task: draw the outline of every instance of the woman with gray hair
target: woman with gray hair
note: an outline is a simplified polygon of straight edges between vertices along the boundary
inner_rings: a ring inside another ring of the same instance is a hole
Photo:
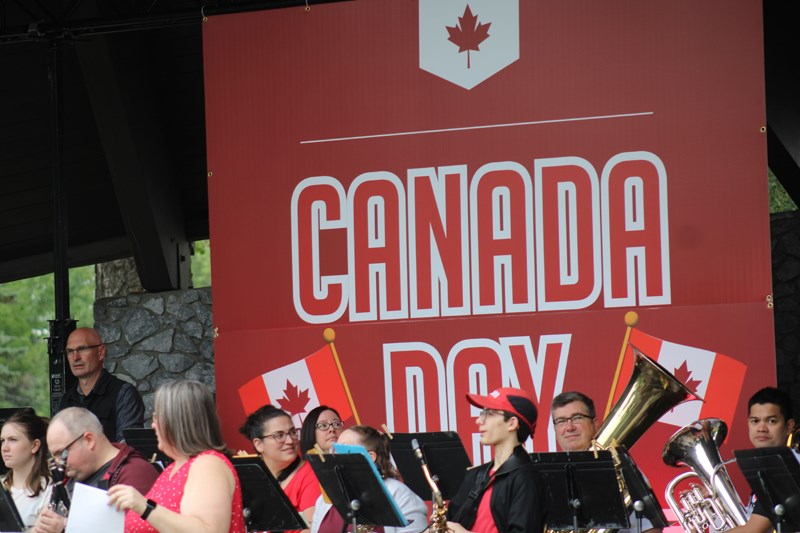
[[[117,485],[109,489],[110,504],[127,511],[125,523],[125,533],[144,532],[177,533],[246,533],[242,512],[241,488],[234,468],[228,459],[212,395],[205,385],[192,381],[173,381],[163,385],[156,391],[152,424],[157,434],[159,449],[175,461],[164,470],[145,497],[131,486]]]

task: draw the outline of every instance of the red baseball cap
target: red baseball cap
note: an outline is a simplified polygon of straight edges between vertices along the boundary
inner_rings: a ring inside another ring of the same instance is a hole
[[[533,435],[538,415],[536,406],[530,398],[530,395],[524,390],[516,388],[500,388],[493,391],[488,396],[483,396],[475,394],[467,394],[466,398],[469,403],[480,408],[485,408],[505,411],[513,414],[523,423],[529,426],[531,433]]]

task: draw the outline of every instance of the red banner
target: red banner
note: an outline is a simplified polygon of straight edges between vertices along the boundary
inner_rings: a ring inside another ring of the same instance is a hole
[[[509,384],[531,390],[541,406],[533,448],[556,449],[548,406],[555,393],[577,389],[593,397],[600,411],[608,399],[625,333],[624,313],[637,310],[642,332],[690,351],[671,369],[689,385],[704,388],[706,405],[686,412],[729,417],[730,435],[722,456],[747,446],[745,401],[756,389],[775,382],[767,197],[761,6],[759,1],[725,2],[499,2],[488,0],[365,0],[209,18],[204,27],[210,201],[218,400],[227,440],[235,449],[247,446],[235,431],[246,415],[240,390],[255,379],[302,360],[323,346],[322,329],[333,326],[341,365],[361,420],[376,427],[385,422],[393,431],[458,430],[475,462],[485,461],[473,430],[476,413],[463,396]],[[661,463],[660,452],[676,424],[659,421],[632,450],[656,488],[676,473]],[[723,367],[740,381],[736,391],[714,385]],[[268,393],[296,399],[305,388]]]

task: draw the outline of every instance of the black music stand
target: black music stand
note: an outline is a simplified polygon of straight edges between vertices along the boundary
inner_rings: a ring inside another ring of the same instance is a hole
[[[395,433],[391,441],[391,454],[405,484],[423,500],[430,501],[432,497],[432,491],[424,475],[419,459],[415,456],[411,442],[414,438],[418,441],[430,471],[435,480],[444,500],[451,500],[458,491],[468,468],[472,466],[469,458],[461,440],[456,432],[426,432],[424,433]]]
[[[134,448],[142,454],[148,460],[152,462],[153,455],[155,456],[156,462],[160,462],[162,471],[173,460],[158,448],[158,440],[154,429],[150,428],[127,428],[123,430],[123,435],[126,444]]]
[[[734,451],[737,462],[746,479],[759,500],[765,503],[765,508],[770,511],[770,519],[779,533],[786,527],[790,531],[800,531],[800,465],[796,456],[790,448],[782,446]]]
[[[0,530],[4,533],[13,533],[25,531],[25,526],[11,495],[7,489],[0,483]]]
[[[408,523],[391,496],[377,471],[373,462],[366,453],[340,453],[348,447],[334,444],[335,454],[309,454],[307,457],[323,489],[334,507],[346,521],[353,524],[353,531],[357,530],[358,525],[405,527]]]
[[[261,458],[257,456],[236,456],[231,459],[241,484],[243,505],[247,531],[276,531],[301,530],[309,527],[306,521],[294,507],[276,479],[269,471]]]
[[[548,501],[547,528],[556,530],[601,529],[620,529],[629,527],[629,518],[622,497],[612,456],[610,451],[586,452],[532,453],[533,467],[541,476]]]
[[[635,507],[635,502],[640,501],[643,506],[642,510],[637,512],[637,515],[640,511],[651,523],[653,528],[666,528],[670,525],[662,510],[662,506],[656,496],[653,492],[649,482],[644,476],[628,452],[625,446],[619,446],[615,449],[620,462],[619,467],[623,475],[624,481]]]

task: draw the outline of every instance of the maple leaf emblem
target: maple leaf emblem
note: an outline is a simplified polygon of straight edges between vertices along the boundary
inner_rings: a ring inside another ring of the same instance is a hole
[[[673,373],[676,379],[680,381],[685,384],[685,386],[693,392],[697,394],[697,388],[702,382],[702,380],[696,380],[692,379],[692,372],[688,370],[688,365],[686,360],[678,367],[674,369]]]
[[[463,16],[459,17],[457,26],[446,26],[449,36],[447,39],[459,47],[459,53],[467,51],[467,68],[470,69],[470,51],[480,51],[479,45],[490,36],[488,32],[491,23],[479,23],[477,16],[473,15],[469,5],[467,5],[464,12]]]
[[[310,400],[307,389],[300,391],[298,386],[296,386],[287,379],[285,388],[283,392],[284,396],[283,398],[277,400],[277,402],[281,408],[292,415],[303,413]]]

